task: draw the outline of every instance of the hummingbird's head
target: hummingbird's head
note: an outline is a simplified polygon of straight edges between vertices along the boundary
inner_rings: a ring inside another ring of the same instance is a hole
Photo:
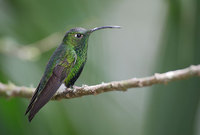
[[[70,30],[66,33],[64,38],[63,41],[65,43],[68,45],[71,45],[75,47],[79,46],[84,43],[88,40],[89,36],[88,30],[87,30],[83,28],[74,28]]]
[[[77,27],[79,28],[74,28],[70,30],[66,33],[64,38],[63,41],[64,43],[68,45],[72,45],[73,47],[79,49],[77,48],[81,48],[85,46],[86,45],[87,45],[88,40],[91,33],[98,30],[102,29],[111,28],[120,28],[120,26],[104,26],[102,27],[98,27],[91,29],[88,30],[83,28]]]

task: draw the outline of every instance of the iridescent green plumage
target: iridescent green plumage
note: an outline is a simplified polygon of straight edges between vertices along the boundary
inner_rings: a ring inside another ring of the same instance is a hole
[[[33,96],[27,109],[25,114],[29,113],[29,121],[33,120],[32,119],[35,115],[52,97],[58,89],[63,82],[65,83],[66,87],[70,87],[74,85],[75,82],[78,78],[82,71],[87,59],[87,52],[89,35],[94,31],[101,29],[108,28],[119,28],[119,26],[105,26],[103,27],[96,28],[89,30],[87,30],[83,28],[74,28],[67,32],[60,46],[56,49],[54,53],[51,57],[46,67],[45,72]]]

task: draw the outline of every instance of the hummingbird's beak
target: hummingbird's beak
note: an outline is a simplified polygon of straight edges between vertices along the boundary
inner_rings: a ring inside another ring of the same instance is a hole
[[[91,33],[98,30],[102,29],[111,28],[120,28],[120,26],[104,26],[100,27],[97,27],[90,30],[90,34]]]

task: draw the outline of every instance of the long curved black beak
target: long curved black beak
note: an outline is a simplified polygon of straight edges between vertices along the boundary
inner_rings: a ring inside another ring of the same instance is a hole
[[[101,27],[97,27],[90,30],[90,34],[91,33],[98,30],[110,28],[120,28],[120,26],[103,26]]]

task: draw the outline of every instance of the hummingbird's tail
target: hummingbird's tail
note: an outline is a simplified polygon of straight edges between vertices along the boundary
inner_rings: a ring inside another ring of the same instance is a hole
[[[60,66],[56,66],[54,69],[53,73],[47,82],[44,88],[44,90],[43,88],[39,94],[38,93],[38,92],[35,93],[31,101],[32,101],[27,109],[26,114],[29,112],[29,116],[28,117],[30,123],[31,121],[37,112],[51,99],[61,85],[63,81],[66,76],[66,74],[63,74],[63,71],[65,71],[65,67]]]
[[[41,84],[39,84],[33,95],[29,104],[26,110],[25,115],[27,115],[27,114],[30,110],[32,108],[33,104],[35,101],[38,95],[39,91],[38,88],[39,90],[40,85]]]
[[[51,99],[56,92],[59,87],[61,86],[62,82],[61,82],[58,80],[57,79],[55,76],[52,76],[49,80],[45,87],[39,95],[37,99],[33,105],[33,106],[30,110],[29,116],[28,117],[30,123],[31,121],[37,112]]]

